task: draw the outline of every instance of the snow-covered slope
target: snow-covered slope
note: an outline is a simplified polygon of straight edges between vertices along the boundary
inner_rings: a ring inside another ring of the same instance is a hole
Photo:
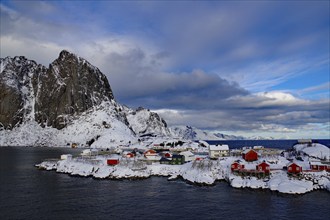
[[[165,121],[156,113],[150,111],[141,107],[135,110],[134,110],[126,108],[125,111],[127,112],[126,116],[129,124],[134,132],[139,135],[148,134],[161,134],[165,136],[169,136],[170,132]]]
[[[318,143],[314,143],[310,144],[297,144],[293,146],[294,148],[297,152],[301,152],[308,155],[308,156],[313,157],[319,159],[323,159],[330,160],[330,148]]]
[[[103,102],[102,104],[79,115],[73,116],[73,118],[67,126],[60,130],[50,127],[42,128],[37,122],[33,121],[26,122],[12,130],[4,130],[0,131],[1,138],[0,139],[0,146],[12,145],[21,146],[66,146],[75,143],[79,146],[88,146],[102,148],[114,147],[121,144],[133,143],[137,141],[133,131],[117,116],[114,103],[108,102]]]
[[[109,82],[103,73],[97,68],[84,59],[74,54],[64,50],[55,61],[50,64],[48,68],[24,57],[0,58],[0,101],[0,145],[64,145],[68,143],[89,144],[98,147],[105,147],[112,143],[126,143],[134,140],[141,135],[147,134],[160,135],[170,135],[165,121],[156,114],[145,109],[141,108],[134,110],[117,103],[114,98]]]

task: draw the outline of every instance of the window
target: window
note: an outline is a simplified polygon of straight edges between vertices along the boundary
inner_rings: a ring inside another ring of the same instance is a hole
[[[296,167],[296,171],[299,171],[300,170],[299,167]]]
[[[291,171],[292,171],[292,167],[289,167],[288,170]]]

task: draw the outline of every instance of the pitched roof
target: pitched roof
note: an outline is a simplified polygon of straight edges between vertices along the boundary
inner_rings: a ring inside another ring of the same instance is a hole
[[[209,145],[209,150],[215,150],[219,151],[224,150],[229,150],[229,146],[227,145]]]

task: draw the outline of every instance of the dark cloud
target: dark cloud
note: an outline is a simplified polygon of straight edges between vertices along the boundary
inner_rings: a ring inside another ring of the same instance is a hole
[[[329,1],[310,2],[306,1],[234,2],[227,1],[195,2],[142,2],[101,2],[43,1],[6,1],[0,3],[1,57],[7,56],[24,55],[46,65],[56,58],[62,49],[67,49],[85,58],[102,70],[107,76],[118,101],[133,107],[142,106],[164,112],[163,117],[171,124],[187,124],[201,128],[227,131],[262,132],[270,131],[288,133],[304,130],[306,135],[310,131],[320,131],[325,138],[329,129],[329,86],[324,82],[329,82]],[[305,98],[309,93],[313,98],[322,88],[324,100],[307,101],[291,94],[302,94]],[[288,91],[274,93],[254,94],[269,90],[279,90],[284,89]],[[297,77],[303,80],[300,86]],[[286,83],[286,87],[275,88]]]

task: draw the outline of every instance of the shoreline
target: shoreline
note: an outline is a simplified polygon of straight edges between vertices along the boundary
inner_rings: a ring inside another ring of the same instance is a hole
[[[96,180],[142,180],[154,177],[166,177],[167,181],[182,181],[187,184],[202,187],[210,187],[214,186],[219,182],[225,182],[233,188],[240,189],[265,190],[282,194],[300,195],[317,190],[325,190],[330,192],[330,173],[325,171],[308,173],[308,180],[303,173],[300,179],[288,175],[285,171],[281,170],[271,173],[267,179],[259,178],[252,176],[242,177],[235,174],[230,171],[230,164],[235,158],[230,157],[220,160],[204,160],[213,165],[208,169],[201,169],[192,167],[193,162],[189,162],[182,165],[170,165],[155,163],[148,165],[146,169],[142,170],[134,171],[127,165],[108,166],[104,163],[95,164],[85,163],[80,160],[75,162],[75,159],[67,160],[47,161],[34,165],[39,169],[65,174],[75,177],[90,177]]]

